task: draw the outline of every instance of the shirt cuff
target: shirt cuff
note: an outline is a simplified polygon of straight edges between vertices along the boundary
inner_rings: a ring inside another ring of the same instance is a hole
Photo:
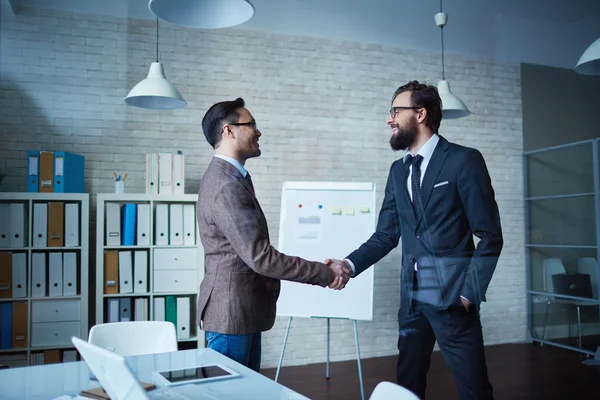
[[[352,261],[348,259],[344,259],[344,261],[345,261],[350,265],[352,272],[351,277],[355,276],[356,271],[355,266]]]

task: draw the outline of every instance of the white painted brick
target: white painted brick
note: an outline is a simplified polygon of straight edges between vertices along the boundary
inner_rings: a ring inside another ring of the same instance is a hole
[[[284,181],[305,179],[376,182],[378,206],[380,205],[390,164],[400,156],[389,149],[389,128],[384,124],[392,93],[401,84],[413,79],[436,82],[441,72],[439,52],[326,39],[278,35],[240,29],[205,31],[162,25],[161,30],[161,57],[167,76],[188,101],[187,109],[172,111],[143,110],[124,105],[123,96],[146,75],[155,55],[155,22],[85,14],[28,9],[16,17],[3,12],[0,23],[0,66],[2,70],[0,98],[0,166],[8,172],[2,190],[26,190],[26,151],[31,149],[68,150],[86,156],[86,186],[92,194],[113,191],[112,171],[130,171],[128,190],[143,192],[143,155],[148,152],[183,150],[186,155],[187,192],[194,194],[212,153],[201,132],[201,120],[208,107],[218,101],[242,96],[261,126],[263,157],[247,162],[269,224],[272,241],[277,244],[281,186]],[[442,121],[441,133],[451,141],[479,148],[484,155],[496,190],[505,236],[505,247],[482,310],[485,343],[522,342],[526,337],[525,269],[523,234],[522,182],[513,178],[521,175],[522,125],[519,65],[484,59],[474,59],[448,53],[446,71],[454,92],[465,101],[473,113],[468,119]],[[375,266],[374,320],[358,322],[362,358],[396,355],[397,321],[401,251],[398,247]],[[325,320],[294,319],[283,365],[314,363],[325,361]],[[354,338],[351,322],[333,320],[332,360],[354,360]],[[273,329],[263,335],[263,367],[274,367],[278,361],[287,318],[278,318]]]

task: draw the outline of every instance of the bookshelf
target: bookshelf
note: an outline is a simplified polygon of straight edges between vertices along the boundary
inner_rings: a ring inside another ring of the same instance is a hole
[[[71,342],[71,335],[87,340],[88,326],[89,239],[89,195],[68,193],[6,193],[0,193],[0,338],[0,365],[21,366],[77,360],[77,354]]]
[[[204,274],[204,253],[199,239],[196,216],[197,195],[175,194],[97,194],[96,259],[96,324],[132,320],[171,320],[176,325],[179,348],[204,347],[204,334],[196,325],[196,312],[199,286]],[[131,217],[131,204],[135,205],[135,217]]]

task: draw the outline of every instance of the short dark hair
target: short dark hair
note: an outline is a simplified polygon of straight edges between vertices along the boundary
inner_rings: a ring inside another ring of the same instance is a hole
[[[394,93],[392,101],[401,93],[408,91],[411,92],[410,100],[411,106],[415,107],[424,108],[427,110],[427,117],[426,126],[430,128],[435,133],[437,133],[442,119],[442,103],[437,88],[432,85],[422,84],[415,80],[414,80],[398,88]]]
[[[217,148],[222,138],[222,125],[225,123],[237,123],[239,119],[238,109],[244,107],[245,103],[242,98],[238,98],[233,101],[225,101],[217,103],[210,107],[203,118],[202,123],[202,129],[207,141],[213,148]]]

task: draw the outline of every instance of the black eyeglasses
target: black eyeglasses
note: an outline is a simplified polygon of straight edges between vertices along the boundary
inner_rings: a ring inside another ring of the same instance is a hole
[[[394,107],[391,107],[390,112],[390,114],[391,118],[395,118],[397,114],[400,110],[405,110],[412,109],[414,110],[422,108],[420,107],[402,106],[398,106]]]
[[[256,121],[250,121],[252,122],[236,123],[229,123],[229,125],[238,126],[249,126],[253,128],[255,131],[257,128],[257,126]]]

